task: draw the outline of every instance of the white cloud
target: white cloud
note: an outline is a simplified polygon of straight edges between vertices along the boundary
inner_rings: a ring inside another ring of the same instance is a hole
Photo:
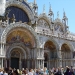
[[[5,12],[5,8],[6,0],[0,0],[0,16],[3,16]]]

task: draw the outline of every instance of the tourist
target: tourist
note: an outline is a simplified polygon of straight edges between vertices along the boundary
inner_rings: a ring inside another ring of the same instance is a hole
[[[0,71],[0,75],[3,75],[3,72],[1,68]]]
[[[3,74],[4,75],[8,75],[9,69],[7,68],[5,68]]]
[[[13,75],[19,75],[19,74],[16,69],[14,72],[13,70]]]
[[[58,70],[54,75],[62,75],[61,70],[59,67]]]
[[[66,71],[64,74],[65,75],[71,75],[70,69],[68,67]]]
[[[32,69],[29,69],[29,71],[28,75],[33,75]]]
[[[26,72],[26,70],[23,70],[22,73],[22,75],[28,75]]]
[[[43,75],[47,75],[47,74],[46,70],[48,69],[44,68],[44,70]]]

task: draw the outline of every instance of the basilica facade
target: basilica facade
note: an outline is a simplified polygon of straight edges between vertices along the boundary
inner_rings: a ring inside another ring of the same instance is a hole
[[[63,12],[62,21],[59,17],[59,13],[57,13],[57,17],[58,18],[54,19],[54,14],[51,8],[51,4],[49,10],[49,14],[47,14],[44,12],[45,6],[43,9],[43,14],[42,12],[39,16],[38,13],[38,6],[36,2],[36,0],[32,3],[27,2],[27,0],[7,0],[6,3],[6,11],[4,16],[0,16],[0,50],[0,68],[6,67],[17,68],[15,69],[30,68],[42,68],[47,67],[48,69],[50,68],[57,67],[74,66],[75,66],[75,34],[71,33],[69,30],[68,23],[68,19],[65,13],[65,11]]]

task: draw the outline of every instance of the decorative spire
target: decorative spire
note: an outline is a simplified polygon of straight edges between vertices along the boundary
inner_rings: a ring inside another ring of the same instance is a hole
[[[43,13],[45,13],[45,3],[43,6]]]
[[[51,6],[51,4],[49,2],[50,7],[49,8],[49,14],[48,14],[50,17],[51,21],[54,21],[54,16]]]
[[[68,28],[67,27],[68,23],[68,19],[64,10],[63,8],[63,17],[62,21],[65,27],[64,28],[64,33],[66,33]]]
[[[36,4],[36,0],[34,0],[34,4]]]
[[[34,16],[35,15],[37,15],[38,11],[38,7],[36,3],[36,0],[34,0],[33,7]]]
[[[59,18],[59,10],[57,13],[57,18]]]
[[[65,23],[68,19],[64,10],[63,8],[63,19]]]
[[[53,13],[50,2],[49,4],[50,4],[49,14],[47,14],[51,16],[49,17],[53,16]]]

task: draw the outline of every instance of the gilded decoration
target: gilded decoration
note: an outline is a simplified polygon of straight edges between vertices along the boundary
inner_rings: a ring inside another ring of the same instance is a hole
[[[53,42],[49,41],[47,41],[44,46],[44,49],[48,50],[46,49],[50,50],[53,49],[51,50],[55,49],[55,44],[54,46]]]
[[[34,45],[34,41],[32,36],[26,31],[24,32],[18,29],[16,30],[15,30],[10,33],[9,34],[7,38],[7,44],[10,44],[20,42],[24,43],[25,46],[33,47],[31,46]]]
[[[18,51],[14,51],[11,53],[11,57],[20,57],[20,53]]]

